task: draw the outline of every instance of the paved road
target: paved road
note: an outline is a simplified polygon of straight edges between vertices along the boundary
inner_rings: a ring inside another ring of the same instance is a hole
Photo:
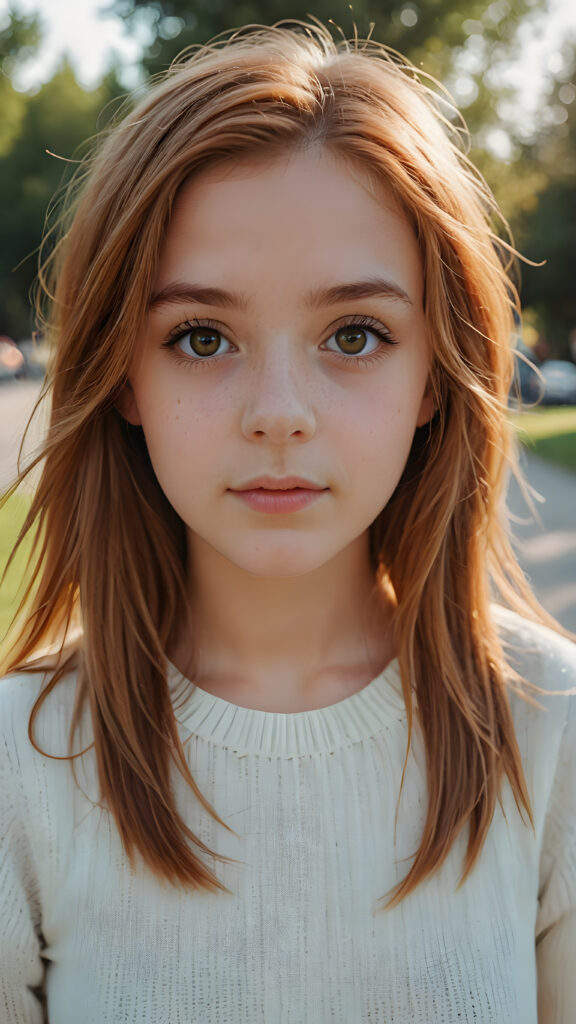
[[[20,442],[27,422],[31,414],[40,392],[41,382],[34,380],[24,380],[11,382],[0,381],[0,490],[4,490],[14,479]],[[45,414],[40,419],[35,431],[31,433],[30,442],[26,447],[25,452],[31,451],[42,430],[41,422],[45,422]]]
[[[510,485],[509,504],[514,516],[514,533],[517,539],[517,550],[520,561],[529,577],[542,604],[566,627],[576,633],[576,475],[523,452],[522,464],[525,475],[536,494],[533,498],[536,513],[540,521],[536,521],[528,509],[515,482]]]
[[[516,521],[514,531],[518,541],[518,552],[520,560],[544,606],[566,626],[576,632],[576,475],[562,470],[532,456],[523,455],[524,471],[531,486],[541,497],[534,500],[542,523],[534,521],[514,481],[510,489],[510,503]],[[6,487],[14,475],[19,440],[39,392],[39,384],[33,380],[0,385],[0,489]]]

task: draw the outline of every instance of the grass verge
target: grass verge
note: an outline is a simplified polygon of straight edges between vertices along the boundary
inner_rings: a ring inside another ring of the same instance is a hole
[[[0,588],[0,647],[5,638],[8,627],[15,612],[19,597],[22,591],[22,583],[25,573],[27,560],[32,546],[32,538],[28,536],[20,547]],[[15,493],[0,510],[0,579],[4,571],[10,553],[16,540],[30,503],[30,498]]]
[[[518,430],[518,439],[537,455],[576,473],[576,406],[549,407],[512,414],[512,420]]]

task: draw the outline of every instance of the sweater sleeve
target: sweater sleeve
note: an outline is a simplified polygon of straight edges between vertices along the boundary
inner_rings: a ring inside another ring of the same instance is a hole
[[[567,716],[558,754],[554,779],[545,823],[541,853],[539,907],[536,928],[536,950],[538,977],[539,1024],[573,1024],[576,1019],[576,697],[566,698],[568,706]]]
[[[19,683],[6,679],[0,683],[0,1021],[4,1024],[41,1024],[45,1019],[43,991],[44,969],[41,953],[38,889],[26,824],[29,811],[22,781],[22,760],[26,751],[19,752],[18,734],[25,733],[27,722],[19,721],[17,705],[22,709],[22,701],[12,699]]]

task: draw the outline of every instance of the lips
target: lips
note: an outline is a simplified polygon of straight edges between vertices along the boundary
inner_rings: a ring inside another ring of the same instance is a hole
[[[315,491],[321,491],[327,489],[321,485],[307,479],[295,476],[289,476],[278,478],[267,476],[262,476],[248,481],[236,487],[230,489],[237,492],[252,491],[260,489],[268,491],[288,491],[297,489]]]
[[[230,493],[238,498],[256,512],[272,514],[290,514],[304,509],[318,500],[329,489],[305,478],[290,476],[279,478],[263,476],[245,482],[235,488],[230,488]]]

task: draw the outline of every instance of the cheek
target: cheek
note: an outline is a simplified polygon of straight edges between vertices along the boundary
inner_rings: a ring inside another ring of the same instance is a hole
[[[407,388],[402,379],[396,379],[387,381],[383,387],[375,387],[360,394],[342,412],[344,428],[353,426],[352,432],[362,436],[367,444],[374,445],[377,450],[389,450],[391,442],[395,441],[402,446],[408,440],[409,444],[418,423],[424,389],[415,387]]]
[[[345,417],[341,434],[341,451],[345,451],[352,478],[356,480],[358,486],[370,489],[374,495],[382,494],[386,500],[400,479],[409,455],[416,428],[420,405],[419,396],[408,396],[397,393],[385,396],[381,395],[374,401],[366,402],[353,415],[349,410]],[[354,430],[346,430],[346,425],[353,425]]]
[[[149,454],[155,474],[167,497],[182,516],[184,510],[178,506],[182,501],[186,507],[202,496],[205,487],[210,487],[218,477],[233,440],[228,417],[219,414],[212,403],[193,401],[184,397],[168,403],[158,402],[148,419],[144,420],[143,427]]]
[[[191,424],[187,423],[181,404],[176,400],[170,403],[165,403],[156,396],[146,407],[141,404],[141,424],[153,469],[163,490],[173,490],[183,476],[184,466],[190,466],[191,449],[190,438],[194,432]]]
[[[141,394],[139,404],[143,429],[150,447],[164,447],[168,445],[181,444],[202,431],[205,419],[200,406],[191,402],[186,395],[185,390],[167,389],[163,392],[162,388],[148,386]]]

